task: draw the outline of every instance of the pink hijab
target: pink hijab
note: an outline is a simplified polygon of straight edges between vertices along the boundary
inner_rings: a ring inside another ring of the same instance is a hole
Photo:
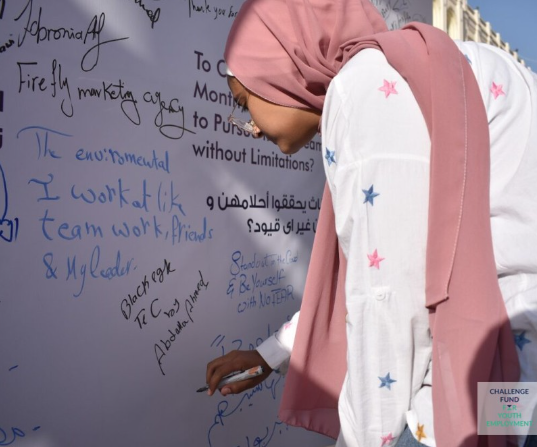
[[[269,101],[286,106],[322,110],[326,91],[331,80],[351,57],[364,48],[377,48],[383,52],[391,65],[407,80],[424,115],[431,139],[430,187],[426,271],[426,305],[430,312],[430,325],[433,338],[433,401],[436,443],[441,447],[506,446],[506,438],[499,436],[477,437],[477,382],[519,380],[519,366],[513,338],[497,279],[490,227],[489,182],[489,139],[487,117],[476,80],[465,58],[446,34],[428,25],[413,23],[399,31],[388,31],[380,15],[368,0],[247,0],[242,6],[229,35],[225,55],[229,68],[245,87]],[[339,431],[337,401],[346,370],[345,306],[344,289],[346,262],[338,249],[331,198],[326,187],[304,293],[298,329],[279,415],[283,421],[337,438]]]

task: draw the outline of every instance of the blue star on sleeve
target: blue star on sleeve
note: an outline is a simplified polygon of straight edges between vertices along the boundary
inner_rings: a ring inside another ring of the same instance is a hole
[[[377,377],[380,379],[381,383],[379,387],[380,388],[385,387],[389,390],[391,390],[391,384],[397,381],[395,380],[390,378],[390,373],[389,373],[384,377]]]
[[[523,331],[519,334],[515,334],[514,339],[515,343],[520,350],[522,351],[525,344],[530,343],[531,343],[531,341],[525,337],[526,331]]]
[[[367,190],[364,189],[362,190],[365,195],[364,202],[363,201],[364,204],[368,202],[371,203],[372,207],[374,204],[374,198],[380,195],[379,193],[374,192],[374,187],[372,184],[371,187]]]
[[[327,148],[324,149],[326,150],[325,157],[323,157],[327,160],[328,166],[331,166],[332,163],[336,164],[335,155],[335,151],[331,151]]]

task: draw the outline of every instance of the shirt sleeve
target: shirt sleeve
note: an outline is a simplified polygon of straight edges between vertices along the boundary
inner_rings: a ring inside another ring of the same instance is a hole
[[[269,365],[273,369],[282,374],[286,374],[289,364],[290,357],[292,350],[299,318],[300,310],[294,314],[291,320],[283,324],[277,332],[270,337],[257,348],[258,352]]]

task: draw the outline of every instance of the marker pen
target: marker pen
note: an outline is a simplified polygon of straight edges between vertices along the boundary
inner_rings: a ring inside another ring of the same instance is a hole
[[[217,387],[219,389],[228,384],[237,382],[253,378],[262,374],[263,370],[262,366],[257,366],[244,371],[237,371],[229,374],[222,379],[219,383]],[[206,391],[210,388],[207,384],[203,387],[198,389],[197,392],[201,392]]]

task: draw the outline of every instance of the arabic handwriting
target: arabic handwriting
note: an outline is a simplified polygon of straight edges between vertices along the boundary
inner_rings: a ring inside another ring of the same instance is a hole
[[[304,235],[304,233],[312,231],[316,234],[317,222],[317,218],[312,221],[308,218],[305,222],[292,219],[284,224],[280,223],[280,219],[276,218],[274,221],[269,223],[265,222],[257,222],[250,218],[247,221],[248,228],[250,233],[262,233],[266,236],[272,236],[272,234],[281,231],[286,235],[293,234]]]
[[[12,444],[16,441],[17,437],[21,437],[21,438],[26,436],[24,431],[16,427],[11,427],[11,431],[12,439],[8,441],[8,435],[4,429],[0,428],[0,446],[7,446]]]
[[[270,208],[278,211],[285,210],[299,210],[306,214],[306,210],[317,211],[320,209],[321,199],[313,196],[308,200],[302,200],[296,199],[294,195],[289,195],[285,194],[280,198],[270,195],[268,191],[264,197],[256,194],[251,195],[247,198],[241,198],[236,194],[230,197],[223,192],[216,200],[213,196],[208,196],[206,202],[210,210],[214,210],[216,204],[221,211],[231,208],[241,208],[245,210],[252,208],[262,208],[266,209]]]

